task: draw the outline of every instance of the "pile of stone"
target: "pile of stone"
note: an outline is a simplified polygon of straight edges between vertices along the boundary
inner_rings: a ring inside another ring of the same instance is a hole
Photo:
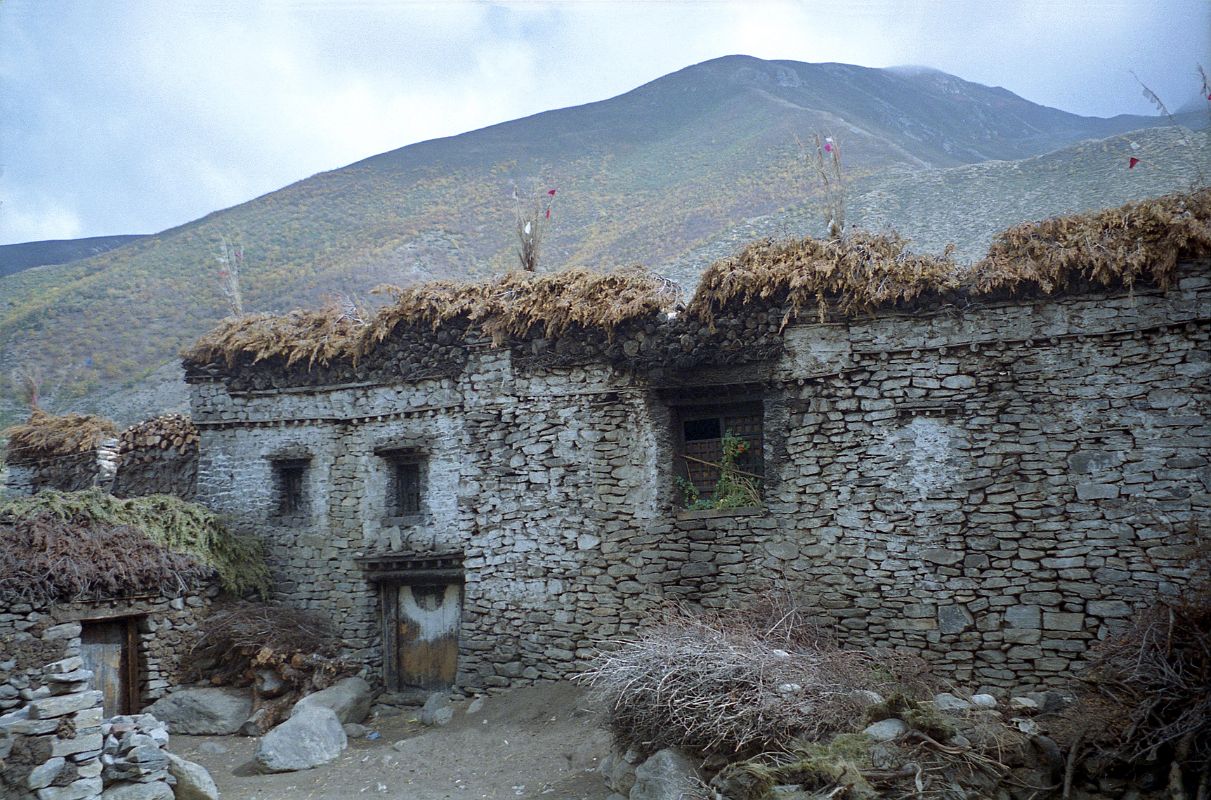
[[[92,672],[84,669],[80,658],[72,656],[50,664],[43,669],[43,685],[37,689],[25,688],[18,691],[25,704],[0,717],[0,761],[3,765],[3,787],[16,796],[36,797],[40,800],[76,800],[98,796],[101,792],[102,713],[100,692],[89,689]]]
[[[169,774],[167,753],[164,749],[168,743],[169,737],[166,726],[149,713],[115,717],[103,723],[100,729],[105,738],[101,760],[103,766],[102,777],[106,787],[106,798],[111,795],[128,800],[168,800],[173,797],[172,785],[176,782]]]

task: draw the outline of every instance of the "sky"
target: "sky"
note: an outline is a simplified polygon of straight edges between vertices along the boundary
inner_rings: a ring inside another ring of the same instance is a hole
[[[1032,101],[1086,115],[1155,114],[1132,72],[1174,109],[1199,97],[1198,63],[1211,70],[1211,2],[1204,0],[836,0],[829,2],[694,0],[658,2],[591,0],[556,2],[406,2],[402,0],[0,0],[0,244],[47,239],[158,232],[321,172],[415,142],[455,134],[550,109],[606,99],[689,65],[731,54],[812,62],[833,61],[876,67],[925,64],[979,83],[1002,86]]]

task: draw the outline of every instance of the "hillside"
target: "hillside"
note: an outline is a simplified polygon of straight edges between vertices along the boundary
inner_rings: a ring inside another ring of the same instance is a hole
[[[935,253],[954,243],[956,259],[972,262],[983,256],[995,233],[1019,222],[1109,207],[1190,187],[1199,167],[1211,177],[1211,133],[1169,128],[1155,128],[1103,139],[1086,141],[1043,155],[1015,161],[995,160],[941,170],[894,169],[852,182],[847,197],[847,221],[854,228],[876,231],[894,229],[913,242],[913,250]],[[677,259],[653,266],[688,288],[707,265],[755,239],[826,235],[823,213],[817,202],[795,204],[772,214],[746,219]],[[1131,154],[1147,155],[1149,162],[1129,171],[1127,164]]]
[[[1153,125],[1158,120],[1144,117],[1086,118],[1031,103],[1003,89],[986,87],[929,69],[878,70],[845,65],[763,61],[736,55],[690,67],[610,100],[549,112],[454,137],[416,144],[296,183],[260,198],[85,260],[0,277],[0,363],[39,369],[50,383],[93,394],[85,406],[172,360],[180,347],[214,324],[226,311],[216,278],[215,250],[223,235],[243,242],[246,256],[243,279],[246,310],[280,310],[338,293],[361,295],[379,282],[406,283],[433,277],[478,276],[508,269],[513,263],[513,185],[526,192],[559,188],[554,224],[545,243],[543,263],[548,269],[577,264],[605,268],[624,263],[676,264],[740,221],[802,206],[816,188],[801,160],[796,138],[819,130],[843,141],[847,174],[853,185],[874,193],[878,177],[891,175],[911,186],[917,173],[995,160],[1028,159],[1083,140]]]
[[[116,235],[64,240],[48,240],[5,245],[0,245],[0,277],[38,266],[65,264],[100,254],[142,238],[138,235]]]

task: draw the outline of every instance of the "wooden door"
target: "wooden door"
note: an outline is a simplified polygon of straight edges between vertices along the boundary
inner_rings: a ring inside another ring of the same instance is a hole
[[[137,712],[137,632],[136,619],[132,617],[82,622],[82,639],[81,657],[85,668],[93,672],[92,686],[103,693],[103,713],[105,717]]]
[[[388,685],[398,688],[444,689],[452,686],[456,680],[462,595],[461,583],[438,584],[384,584],[385,679]]]

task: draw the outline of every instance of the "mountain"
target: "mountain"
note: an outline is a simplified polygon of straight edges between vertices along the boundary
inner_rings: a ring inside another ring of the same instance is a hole
[[[242,287],[247,311],[281,310],[338,294],[362,295],[378,282],[405,283],[436,277],[479,277],[514,265],[514,187],[525,197],[558,188],[553,222],[546,233],[541,264],[549,270],[577,264],[605,268],[628,263],[677,266],[682,279],[694,279],[685,259],[740,222],[809,207],[817,188],[796,141],[817,132],[835,137],[843,149],[847,180],[866,197],[887,177],[912,186],[915,177],[992,161],[1005,162],[1035,157],[1082,141],[1160,124],[1154,117],[1088,118],[1041,106],[1010,93],[923,68],[872,69],[841,64],[809,64],[732,56],[689,67],[609,100],[544,113],[461,135],[415,144],[298,182],[262,197],[84,260],[0,277],[0,363],[40,370],[64,395],[90,391],[82,408],[156,370],[225,313],[215,253],[223,237],[243,244]],[[948,220],[929,219],[941,231]]]
[[[141,238],[139,235],[116,235],[64,240],[48,240],[5,245],[0,245],[0,277],[38,266],[63,264],[100,254]]]

